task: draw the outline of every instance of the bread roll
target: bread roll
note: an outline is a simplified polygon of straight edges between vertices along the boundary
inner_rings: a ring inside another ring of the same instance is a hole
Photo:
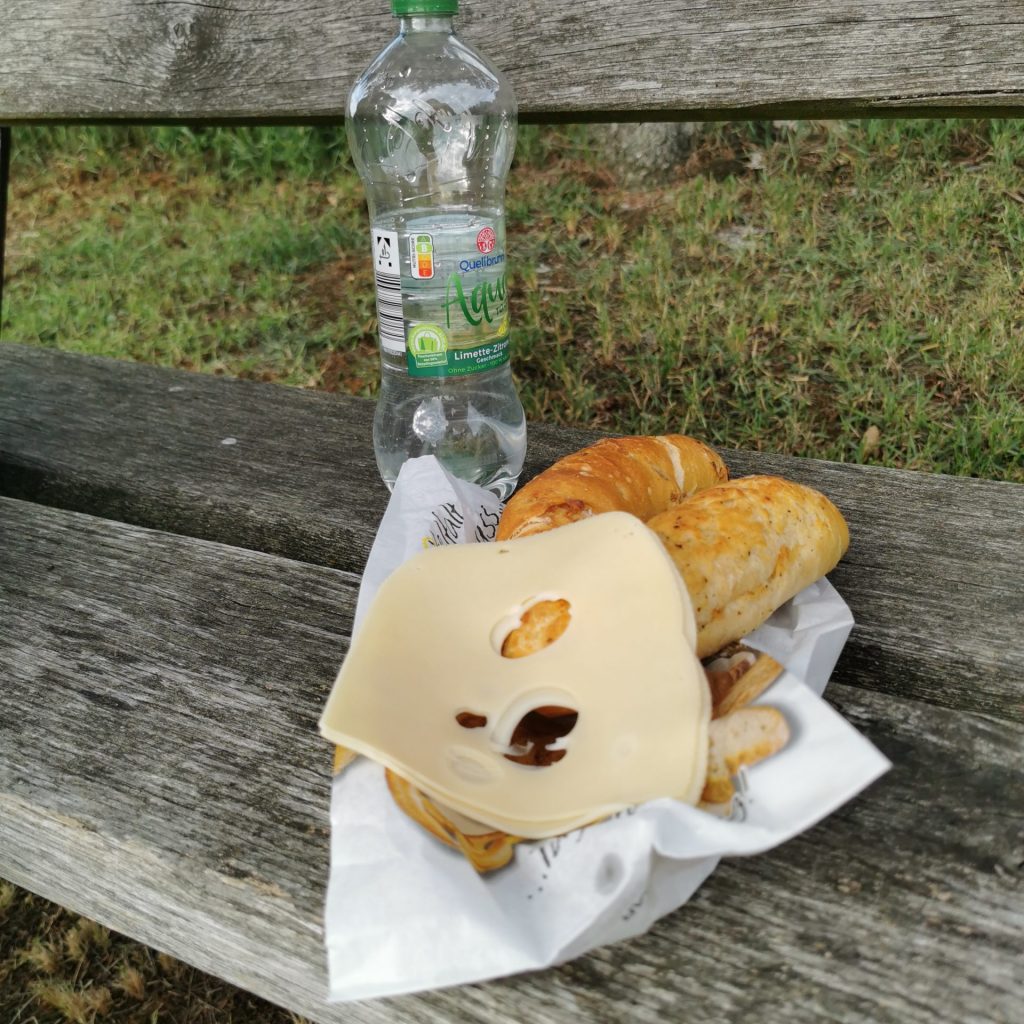
[[[659,535],[683,577],[694,606],[698,626],[697,656],[706,657],[757,628],[783,603],[834,568],[850,544],[847,526],[840,512],[827,498],[810,488],[776,477],[751,475],[700,491],[677,507],[651,517],[646,524]]]
[[[597,514],[612,511],[626,511],[645,521],[700,490],[727,479],[728,472],[719,455],[702,443],[679,434],[657,437],[630,437],[605,439],[560,460],[520,489],[508,502],[498,527],[497,540],[506,540],[542,532]]]

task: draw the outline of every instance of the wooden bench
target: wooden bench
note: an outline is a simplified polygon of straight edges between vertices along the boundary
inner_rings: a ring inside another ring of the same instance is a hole
[[[894,772],[828,820],[767,856],[724,862],[691,903],[636,940],[600,950],[557,970],[390,1002],[327,1007],[321,920],[327,866],[329,755],[315,722],[348,642],[360,574],[387,497],[372,460],[370,402],[0,344],[0,876],[320,1022],[731,1020],[960,1022],[1017,1020],[1024,991],[1024,915],[1021,910],[1024,705],[1019,674],[1024,654],[1024,486],[726,451],[732,472],[777,472],[829,493],[850,520],[853,547],[832,578],[858,621],[828,698],[894,761]],[[525,115],[536,120],[1024,112],[1024,67],[1006,4],[991,0],[799,1],[780,10],[742,0],[711,3],[513,2],[491,21],[492,8],[468,1],[461,26],[512,74]],[[337,121],[349,82],[391,33],[385,3],[169,2],[7,0],[0,14],[0,121]],[[595,435],[532,424],[527,476]]]

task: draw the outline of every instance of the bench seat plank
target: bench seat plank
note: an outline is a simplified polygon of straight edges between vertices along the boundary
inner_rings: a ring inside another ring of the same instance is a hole
[[[0,493],[158,529],[246,547],[360,573],[387,500],[370,448],[373,403],[362,399],[233,380],[8,344],[0,349]],[[850,521],[853,546],[831,578],[853,609],[858,624],[837,670],[836,681],[1024,722],[1024,706],[1017,681],[1024,601],[1019,568],[1024,560],[1024,486],[746,452],[724,452],[733,473],[773,472],[819,488],[836,502]],[[526,478],[600,434],[531,425]]]
[[[1024,108],[1024,73],[1019,42],[1024,23],[1019,6],[996,0],[802,0],[781,5],[748,0],[624,5],[613,0],[517,0],[499,18],[489,4],[465,4],[459,28],[512,77],[524,117],[540,120],[819,117],[907,114],[1019,114]],[[278,0],[130,3],[125,0],[5,0],[0,15],[0,120],[305,121],[340,118],[349,84],[396,31],[383,2],[283,3]]]
[[[358,579],[349,573],[14,500],[0,498],[0,875],[320,1022],[479,1022],[648,1020],[669,1013],[695,1022],[729,1020],[961,1022],[1013,1019],[1023,995],[1024,916],[1019,903],[1023,726],[838,684],[829,698],[896,763],[895,771],[825,822],[769,855],[724,863],[689,906],[658,923],[650,933],[552,971],[417,997],[336,1008],[324,1006],[325,977],[320,920],[327,866],[328,748],[315,734],[316,717],[346,647]]]

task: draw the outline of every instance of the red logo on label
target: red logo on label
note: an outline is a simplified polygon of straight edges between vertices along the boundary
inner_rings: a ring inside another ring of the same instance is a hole
[[[486,227],[481,229],[476,238],[476,245],[479,251],[484,254],[489,254],[494,250],[496,243],[496,236],[494,230],[490,227]]]

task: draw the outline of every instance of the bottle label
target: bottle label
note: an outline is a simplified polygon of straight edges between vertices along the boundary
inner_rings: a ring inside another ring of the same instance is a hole
[[[503,216],[487,219],[465,215],[439,215],[408,223],[403,231],[373,230],[373,243],[379,329],[382,348],[388,353],[405,355],[408,374],[415,377],[444,377],[465,375],[502,366],[509,361],[509,321],[505,258],[505,229]]]

